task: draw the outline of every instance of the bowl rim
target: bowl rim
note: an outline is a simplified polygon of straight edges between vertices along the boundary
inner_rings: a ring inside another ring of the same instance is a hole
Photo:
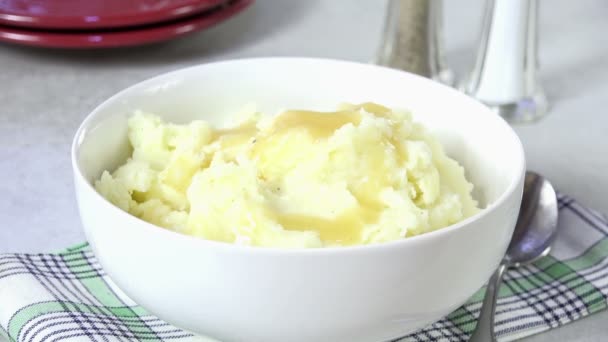
[[[96,106],[85,118],[76,131],[71,146],[71,161],[75,182],[83,184],[87,192],[92,192],[95,199],[102,205],[106,207],[132,227],[144,227],[161,236],[186,242],[200,244],[202,248],[212,248],[226,252],[265,254],[269,255],[278,254],[297,256],[323,256],[349,252],[361,253],[388,250],[394,248],[404,248],[412,244],[426,242],[431,239],[452,233],[463,228],[471,223],[482,219],[502,205],[517,189],[524,177],[526,169],[525,154],[522,142],[511,126],[501,117],[492,112],[486,105],[456,89],[424,77],[405,71],[378,65],[340,59],[309,57],[271,57],[236,58],[199,64],[162,73],[152,77],[145,79],[119,91]],[[508,131],[515,145],[517,169],[516,173],[505,190],[501,193],[499,197],[477,213],[463,220],[440,229],[414,236],[397,240],[365,245],[339,246],[332,246],[316,248],[297,248],[275,247],[242,245],[205,239],[201,237],[187,235],[155,225],[137,217],[117,207],[96,191],[92,184],[85,177],[78,157],[80,148],[99,112],[105,107],[121,98],[126,94],[136,89],[156,84],[159,80],[209,66],[223,64],[256,62],[261,63],[275,61],[308,62],[341,64],[352,67],[382,70],[394,73],[405,74],[419,82],[432,83],[445,91],[456,93],[472,102],[495,117],[499,124]]]

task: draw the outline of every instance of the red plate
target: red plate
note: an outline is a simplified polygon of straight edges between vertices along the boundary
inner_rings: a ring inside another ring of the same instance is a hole
[[[252,4],[255,0],[232,0],[226,4],[201,14],[172,22],[130,29],[93,31],[46,31],[28,30],[0,25],[0,41],[43,47],[76,48],[104,48],[139,45],[167,40],[210,27],[231,17]]]
[[[0,24],[5,25],[23,27],[33,29],[101,29],[134,26],[172,20],[195,14],[225,2],[225,0],[0,0]]]

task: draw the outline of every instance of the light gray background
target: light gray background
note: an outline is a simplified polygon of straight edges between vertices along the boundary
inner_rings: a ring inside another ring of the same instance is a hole
[[[35,252],[54,251],[83,240],[72,188],[69,148],[73,133],[86,114],[107,97],[127,86],[160,73],[191,65],[222,59],[276,55],[328,57],[366,62],[371,61],[378,45],[385,11],[385,1],[258,0],[254,6],[234,19],[206,31],[175,41],[151,46],[104,51],[61,51],[0,45],[0,242],[0,252]],[[608,129],[608,34],[608,3],[604,0],[541,0],[540,55],[543,82],[552,105],[551,113],[537,124],[516,127],[525,147],[529,167],[546,175],[558,189],[603,212],[608,213],[608,148],[606,137]],[[460,76],[471,65],[481,17],[482,0],[446,1],[446,43],[450,63]],[[608,311],[533,338],[528,341],[608,341]]]

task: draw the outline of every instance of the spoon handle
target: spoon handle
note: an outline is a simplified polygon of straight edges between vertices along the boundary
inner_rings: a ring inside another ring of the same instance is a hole
[[[501,284],[503,275],[507,267],[503,262],[501,264],[489,280],[478,321],[475,330],[470,338],[469,342],[483,342],[496,341],[494,330],[494,317],[498,296],[499,289]]]

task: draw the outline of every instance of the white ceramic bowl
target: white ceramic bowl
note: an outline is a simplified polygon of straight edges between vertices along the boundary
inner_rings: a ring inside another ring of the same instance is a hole
[[[484,106],[455,90],[415,75],[376,66],[342,61],[300,58],[259,58],[211,63],[164,74],[124,90],[97,107],[82,124],[75,138],[72,152],[77,199],[86,235],[103,268],[125,293],[150,312],[179,327],[226,341],[294,342],[303,341],[380,341],[404,335],[439,319],[462,304],[483,285],[499,262],[509,242],[520,204],[525,166],[522,145],[513,130]],[[271,249],[239,246],[190,237],[153,226],[122,211],[102,198],[90,184],[106,169],[112,170],[126,159],[129,152],[126,121],[136,108],[156,113],[173,122],[187,122],[196,118],[219,124],[244,104],[254,101],[263,112],[273,113],[286,108],[330,110],[343,101],[353,102],[374,101],[388,106],[412,109],[415,118],[433,130],[444,144],[449,154],[465,165],[469,179],[476,185],[475,197],[488,206],[478,215],[445,229],[395,242],[368,246],[306,250]]]

